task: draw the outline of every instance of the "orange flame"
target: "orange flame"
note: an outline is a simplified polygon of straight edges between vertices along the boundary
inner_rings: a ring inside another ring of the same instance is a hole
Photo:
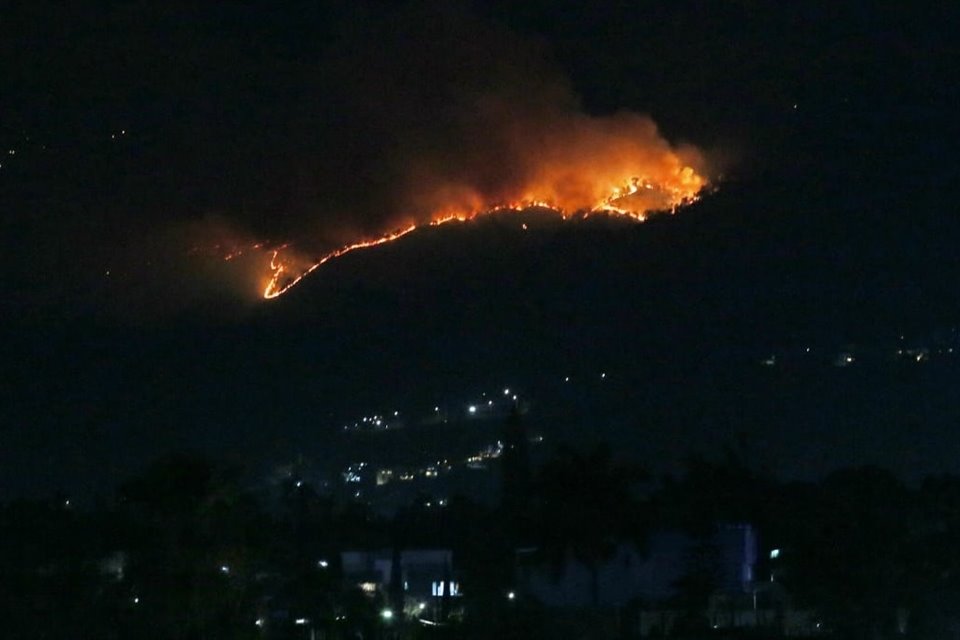
[[[696,201],[707,184],[707,180],[691,167],[681,165],[674,152],[668,152],[668,163],[676,167],[658,180],[645,176],[636,176],[616,181],[591,180],[588,184],[581,178],[571,187],[566,187],[557,180],[564,174],[553,173],[546,179],[541,179],[539,188],[528,188],[526,197],[507,204],[492,204],[473,209],[460,206],[448,206],[434,212],[424,224],[413,223],[375,238],[363,240],[342,246],[312,261],[305,261],[294,254],[284,255],[287,244],[273,250],[270,265],[270,275],[262,294],[264,299],[274,299],[282,295],[324,264],[353,251],[377,246],[397,240],[423,226],[438,226],[454,222],[464,222],[486,215],[512,212],[517,213],[530,208],[549,209],[565,219],[576,213],[587,215],[600,212],[628,218],[643,223],[651,211],[675,211],[680,207]],[[603,195],[589,203],[583,202],[583,193],[599,193]],[[586,167],[583,174],[594,173]]]
[[[372,247],[396,240],[413,231],[417,228],[416,224],[410,226],[384,235],[372,240],[362,241],[341,247],[323,256],[316,262],[301,270],[290,279],[285,279],[285,274],[289,272],[291,266],[291,262],[285,262],[280,256],[280,252],[284,247],[274,250],[270,264],[272,274],[263,292],[263,296],[266,300],[278,297],[297,284],[305,277],[327,262],[355,250]]]

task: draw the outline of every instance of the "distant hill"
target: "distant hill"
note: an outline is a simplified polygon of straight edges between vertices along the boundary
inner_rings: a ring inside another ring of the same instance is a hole
[[[856,204],[831,192],[771,181],[729,183],[694,207],[638,225],[601,217],[563,223],[538,211],[416,232],[396,243],[350,254],[325,266],[281,298],[231,319],[189,319],[141,328],[82,319],[68,324],[11,324],[4,368],[9,381],[2,432],[4,483],[14,494],[23,486],[71,487],[79,492],[101,490],[145,460],[171,448],[199,448],[243,461],[248,466],[268,465],[302,453],[339,465],[338,440],[330,436],[345,417],[395,404],[420,408],[509,382],[534,390],[548,444],[588,434],[595,440],[616,440],[638,458],[668,466],[697,444],[713,450],[746,434],[763,461],[793,474],[818,473],[839,464],[870,459],[915,474],[954,467],[951,430],[960,416],[945,400],[957,379],[955,366],[945,364],[906,374],[895,368],[868,375],[826,367],[798,376],[758,369],[757,360],[771,350],[893,344],[899,335],[917,336],[957,323],[960,222],[921,203],[909,216],[895,210],[904,204],[861,190]],[[557,381],[561,375],[592,376],[602,370],[616,375],[616,393],[601,400],[572,398]],[[920,432],[920,448],[901,455]]]

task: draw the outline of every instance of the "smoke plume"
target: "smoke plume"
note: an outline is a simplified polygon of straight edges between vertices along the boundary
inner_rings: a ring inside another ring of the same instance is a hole
[[[311,92],[314,97],[294,120],[308,153],[292,171],[292,188],[301,198],[267,220],[260,236],[280,239],[288,245],[280,259],[287,261],[287,279],[336,248],[452,216],[468,216],[498,206],[541,203],[569,212],[597,209],[603,203],[637,213],[671,208],[703,187],[704,159],[693,146],[672,147],[649,117],[626,111],[598,117],[585,114],[567,81],[550,63],[543,44],[524,40],[507,30],[477,19],[461,8],[424,2],[381,13],[365,13],[331,43]]]

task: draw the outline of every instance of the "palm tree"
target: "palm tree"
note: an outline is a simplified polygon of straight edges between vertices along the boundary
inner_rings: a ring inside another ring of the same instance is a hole
[[[138,534],[132,539],[130,577],[147,629],[143,630],[167,637],[214,637],[218,634],[234,636],[250,627],[247,612],[252,609],[254,569],[262,552],[259,531],[263,530],[260,512],[250,497],[240,490],[236,473],[201,457],[182,455],[161,460],[120,488],[120,504]]]
[[[570,555],[587,568],[591,576],[591,603],[596,608],[600,605],[599,571],[602,564],[611,558],[621,541],[642,541],[646,528],[645,518],[633,490],[636,485],[647,478],[647,474],[635,466],[615,463],[608,447],[602,446],[585,455],[566,448],[542,468],[535,484],[539,538],[544,556],[557,568],[562,567]]]

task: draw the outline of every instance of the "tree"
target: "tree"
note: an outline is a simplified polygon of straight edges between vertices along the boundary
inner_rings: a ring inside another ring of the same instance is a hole
[[[835,472],[818,486],[804,492],[796,492],[788,513],[792,526],[784,541],[782,561],[785,567],[783,578],[785,585],[804,603],[820,612],[827,624],[846,638],[875,638],[893,625],[896,610],[905,606],[913,598],[914,570],[911,523],[914,519],[910,492],[896,477],[886,471],[871,466]]]
[[[251,618],[255,603],[255,575],[263,560],[267,527],[263,527],[263,517],[251,497],[239,489],[237,472],[199,457],[181,455],[163,459],[120,488],[120,504],[137,532],[136,539],[130,541],[131,560],[129,574],[140,624],[135,630],[143,637],[188,638],[242,638],[254,634]]]
[[[666,477],[655,499],[658,516],[665,524],[699,536],[712,534],[718,523],[749,523],[759,527],[762,531],[777,527],[774,515],[778,508],[778,486],[774,480],[753,470],[736,451],[729,449],[721,460],[713,461],[698,455],[691,456],[686,460],[684,474],[681,478]]]
[[[613,555],[619,543],[625,541],[642,541],[646,532],[646,523],[640,504],[633,492],[635,486],[648,476],[636,467],[615,462],[608,447],[600,447],[586,455],[565,448],[542,468],[536,483],[539,537],[545,557],[560,568],[570,555],[587,567],[591,575],[591,601],[594,607],[600,606],[598,577],[600,566]]]
[[[104,597],[106,583],[99,574],[97,563],[99,547],[97,537],[90,517],[77,511],[62,498],[46,501],[18,501],[0,508],[0,603],[4,638],[33,638],[110,637],[111,610]]]

